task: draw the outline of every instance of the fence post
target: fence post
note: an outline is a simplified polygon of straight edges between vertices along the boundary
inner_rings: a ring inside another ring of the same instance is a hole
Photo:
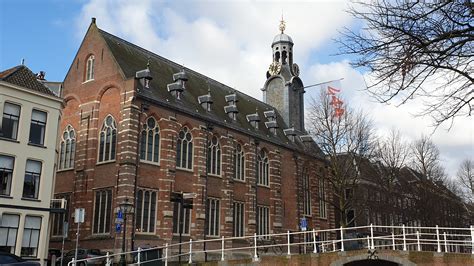
[[[224,257],[225,243],[224,236],[222,236],[221,249],[221,261],[224,261]]]
[[[367,234],[367,248],[370,249],[371,249],[371,243],[370,238]]]
[[[141,263],[141,247],[138,247],[138,255],[137,253],[138,257],[137,260],[137,264],[140,265]]]
[[[370,250],[371,249],[375,249],[374,244],[373,228],[373,224],[370,224],[370,230],[371,236],[370,234],[371,240]]]
[[[343,232],[343,228],[341,225],[340,229],[341,243],[341,252],[344,252],[344,239]]]
[[[437,245],[437,252],[441,252],[440,239],[439,234],[439,230],[438,225],[436,225],[436,229]]]
[[[288,229],[287,234],[287,255],[290,256],[291,256],[290,245],[290,232]]]
[[[70,265],[76,266],[76,262],[74,258],[73,257]]]
[[[109,266],[110,264],[110,255],[108,251],[106,254],[106,266]]]
[[[403,241],[403,251],[406,251],[407,250],[406,243],[406,235],[405,230],[405,226],[403,223],[402,227]]]
[[[191,264],[192,262],[192,240],[190,237],[189,244],[189,257],[188,264]]]
[[[447,237],[446,232],[443,232],[444,238],[445,252],[448,252]]]
[[[315,229],[313,228],[312,232],[313,240],[313,253],[317,253],[317,250],[316,237]]]
[[[418,230],[416,231],[417,239],[417,251],[421,251],[420,238],[420,234]]]
[[[165,266],[168,266],[168,243],[165,243]]]
[[[334,239],[332,242],[333,247],[333,251],[336,251],[336,242]]]
[[[254,233],[254,256],[253,261],[255,261],[253,262],[258,261],[257,246],[257,235],[258,234]]]
[[[395,250],[396,250],[395,240],[395,236],[392,228],[392,249]]]
[[[473,255],[474,253],[474,226],[471,225],[470,227],[471,231],[471,240],[472,244],[471,251]]]

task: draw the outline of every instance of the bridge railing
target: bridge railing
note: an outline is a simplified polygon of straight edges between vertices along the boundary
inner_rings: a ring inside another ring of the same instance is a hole
[[[116,263],[121,259],[137,265],[160,262],[165,265],[173,261],[181,261],[191,263],[204,260],[224,260],[234,258],[251,258],[257,262],[262,256],[277,255],[283,255],[290,256],[294,254],[309,253],[322,253],[364,249],[373,250],[385,249],[441,252],[474,253],[474,227],[466,228],[435,227],[395,226],[381,226],[372,224],[367,226],[305,231],[295,232],[286,232],[271,234],[252,235],[239,237],[224,237],[199,240],[190,239],[189,241],[180,243],[167,243],[163,246],[144,249],[140,248],[134,251],[111,254],[99,257],[68,262],[69,266],[77,264],[82,265],[91,260],[103,260],[104,264],[109,265]]]

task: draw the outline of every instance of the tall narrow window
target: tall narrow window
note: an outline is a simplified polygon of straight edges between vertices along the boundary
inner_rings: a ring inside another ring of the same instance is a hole
[[[53,215],[51,230],[51,235],[55,237],[63,237],[63,236],[68,233],[64,231],[64,222],[68,222],[69,212],[70,201],[70,197],[69,193],[64,195],[57,195],[56,194],[55,199],[65,199],[66,203],[65,210],[64,212],[55,213],[51,214]]]
[[[68,125],[64,131],[62,137],[60,144],[60,149],[59,154],[60,152],[58,168],[60,170],[66,169],[70,169],[74,167],[74,161],[76,146],[76,137],[75,132],[72,126]]]
[[[98,161],[100,162],[111,161],[115,160],[116,146],[116,137],[117,133],[116,124],[114,118],[109,114],[105,119],[102,127],[100,132],[99,141],[100,142],[99,147],[99,156]]]
[[[19,225],[20,216],[15,214],[11,214],[3,213],[0,218],[0,250],[3,251],[14,254],[17,240],[17,236]]]
[[[36,257],[37,255],[39,240],[40,235],[41,225],[42,218],[37,216],[28,216],[28,214],[25,218],[25,222],[23,234],[21,253],[21,256],[30,257]]]
[[[309,170],[305,169],[303,171],[303,207],[304,215],[309,216],[311,215],[311,204],[310,185],[310,181],[308,171]]]
[[[265,151],[262,149],[258,155],[257,158],[257,175],[258,185],[270,186],[269,185],[269,164],[268,157]]]
[[[219,142],[217,136],[212,136],[210,144],[209,142],[208,153],[208,158],[209,172],[210,174],[219,175],[221,174],[221,151]]]
[[[12,177],[13,173],[14,165],[14,157],[0,155],[0,195],[5,196],[9,196],[11,192]]]
[[[136,227],[136,231],[142,233],[155,233],[156,209],[156,195],[157,195],[156,191],[146,190],[141,189],[137,191],[135,219]]]
[[[187,208],[182,209],[182,206],[180,202],[175,202],[174,204],[173,217],[173,234],[177,234],[181,233],[185,235],[189,235],[190,231],[191,213],[191,209]]]
[[[319,187],[318,191],[319,201],[319,217],[322,218],[327,218],[327,216],[326,209],[327,211],[326,204],[326,198],[325,183],[323,179],[321,179],[323,178],[319,179]]]
[[[110,232],[111,222],[111,214],[112,208],[111,210],[112,200],[112,190],[101,190],[95,192],[94,218],[93,233],[96,234],[106,234]]]
[[[242,202],[234,202],[233,205],[233,236],[235,237],[239,237],[244,236],[244,219],[245,215],[244,208],[244,203]]]
[[[93,80],[94,78],[94,69],[95,59],[94,55],[90,55],[87,60],[86,65],[86,74],[85,81]]]
[[[42,163],[39,161],[31,160],[27,160],[26,164],[26,168],[24,180],[23,191],[23,197],[25,198],[38,199],[41,172],[42,168]]]
[[[20,115],[20,111],[21,109],[19,105],[17,105],[9,103],[5,103],[4,106],[2,121],[2,125],[0,133],[0,137],[16,140],[18,135],[18,128]]]
[[[244,151],[241,145],[237,143],[234,150],[234,179],[240,180],[244,181],[245,177],[245,156]]]
[[[220,218],[220,200],[218,199],[212,198],[208,198],[207,201],[207,209],[208,207],[207,216],[208,214],[207,221],[208,225],[206,234],[209,236],[219,236]]]
[[[193,153],[193,149],[192,136],[188,128],[184,127],[185,128],[182,128],[178,135],[177,146],[177,160],[176,167],[179,168],[192,169],[192,165],[193,163],[192,159]]]
[[[46,112],[41,111],[37,110],[33,110],[32,113],[30,128],[29,143],[39,145],[44,145],[44,139],[45,135],[46,123],[47,116]]]
[[[257,215],[258,221],[257,234],[260,235],[268,235],[270,231],[270,211],[269,207],[263,206],[258,206],[257,209]],[[264,239],[268,236],[263,236]]]
[[[147,119],[146,123],[143,124],[143,128],[141,134],[140,157],[140,159],[157,163],[159,160],[160,138],[160,134],[158,126],[155,119],[151,117]]]

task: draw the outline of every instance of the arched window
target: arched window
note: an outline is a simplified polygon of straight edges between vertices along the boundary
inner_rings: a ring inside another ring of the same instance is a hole
[[[177,160],[176,167],[179,168],[192,169],[193,149],[192,136],[188,128],[187,127],[183,127],[179,133],[178,135],[177,146]]]
[[[94,55],[90,55],[87,60],[86,63],[86,72],[85,81],[93,80],[94,78],[94,69],[95,59]]]
[[[287,53],[288,52],[284,51],[282,53],[282,64],[286,64],[287,62]]]
[[[245,170],[245,158],[244,151],[241,145],[237,143],[234,150],[234,155],[233,160],[234,158],[234,179],[241,180],[243,181],[245,176],[244,172]]]
[[[72,126],[68,125],[64,131],[62,137],[60,144],[60,152],[58,169],[60,170],[65,169],[69,169],[74,167],[74,161],[76,146],[76,139],[75,132]]]
[[[217,137],[213,136],[209,144],[208,151],[208,158],[209,172],[210,174],[219,175],[221,174],[221,151],[219,142]]]
[[[258,184],[260,185],[269,186],[269,161],[266,152],[262,149],[258,155],[257,158],[257,176]]]
[[[156,121],[152,116],[145,121],[147,122],[143,124],[143,128],[141,134],[140,157],[139,159],[154,162],[159,162],[160,134],[159,129]]]
[[[100,132],[99,139],[99,155],[98,162],[110,161],[115,160],[116,146],[116,137],[117,133],[116,124],[114,119],[110,114],[105,118]]]

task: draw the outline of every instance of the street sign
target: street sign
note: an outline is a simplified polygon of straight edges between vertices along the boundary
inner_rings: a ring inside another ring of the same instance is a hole
[[[115,229],[117,233],[121,232],[121,224],[120,223],[116,223],[115,225]]]
[[[75,213],[74,222],[77,223],[84,223],[85,209],[83,208],[77,208],[75,209]]]
[[[184,199],[189,199],[196,198],[197,196],[197,194],[195,193],[183,193],[182,196]]]
[[[306,231],[307,229],[307,221],[305,217],[303,217],[302,219],[301,217],[300,223],[300,227],[302,231]]]
[[[119,210],[117,214],[117,218],[119,219],[123,219],[123,214],[122,210]]]

